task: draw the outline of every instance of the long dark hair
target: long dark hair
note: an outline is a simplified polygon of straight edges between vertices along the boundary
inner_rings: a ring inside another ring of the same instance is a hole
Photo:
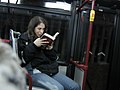
[[[44,23],[45,25],[45,31],[43,32],[46,32],[48,28],[48,26],[47,21],[43,18],[39,16],[34,16],[30,21],[28,25],[28,28],[27,32],[29,37],[31,37],[31,36],[35,38],[36,36],[35,32],[34,31],[35,27],[41,23]]]

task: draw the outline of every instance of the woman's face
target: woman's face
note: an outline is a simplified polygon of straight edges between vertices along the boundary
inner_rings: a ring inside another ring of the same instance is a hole
[[[34,32],[35,30],[35,34],[38,36],[36,37],[40,37],[44,32],[45,28],[45,24],[44,23],[40,23],[40,24],[36,26]]]

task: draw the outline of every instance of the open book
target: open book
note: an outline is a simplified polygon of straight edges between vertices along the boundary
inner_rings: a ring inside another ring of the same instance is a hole
[[[54,41],[59,34],[59,32],[56,32],[53,36],[49,35],[51,34],[45,33],[40,37],[42,38],[46,38],[48,42],[49,41],[48,45],[49,44],[50,46],[53,41],[54,43]]]

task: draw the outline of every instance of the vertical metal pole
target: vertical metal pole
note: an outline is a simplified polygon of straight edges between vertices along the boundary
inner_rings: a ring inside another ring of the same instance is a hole
[[[90,21],[88,34],[88,38],[87,41],[88,39],[87,44],[86,55],[86,59],[85,62],[86,60],[85,65],[88,65],[89,53],[91,41],[92,33],[93,21]],[[92,6],[91,10],[94,10],[95,0],[92,1]]]
[[[88,66],[89,54],[90,47],[92,34],[93,21],[90,21],[88,34],[88,38],[87,41],[88,39],[87,44],[86,54],[85,61],[85,66]],[[88,69],[87,68],[84,72],[84,74],[83,85],[82,90],[85,90],[85,86],[87,75],[87,73]],[[92,5],[91,10],[94,10],[95,2],[95,0],[92,0]]]
[[[91,0],[84,0],[84,2],[82,4],[77,10],[79,12],[83,6],[89,2]]]

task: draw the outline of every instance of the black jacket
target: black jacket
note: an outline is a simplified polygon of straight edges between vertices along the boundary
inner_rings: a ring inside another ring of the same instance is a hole
[[[25,33],[21,35],[18,41],[18,48],[20,52],[23,51],[23,57],[26,63],[26,64],[21,65],[24,66],[28,64],[29,63],[31,63],[32,68],[36,68],[42,72],[47,74],[49,75],[53,75],[57,73],[58,71],[58,65],[57,60],[56,62],[57,57],[56,53],[53,49],[51,50],[42,49],[41,47],[37,47],[33,42],[35,40],[31,37],[28,37],[28,35],[29,34]]]

